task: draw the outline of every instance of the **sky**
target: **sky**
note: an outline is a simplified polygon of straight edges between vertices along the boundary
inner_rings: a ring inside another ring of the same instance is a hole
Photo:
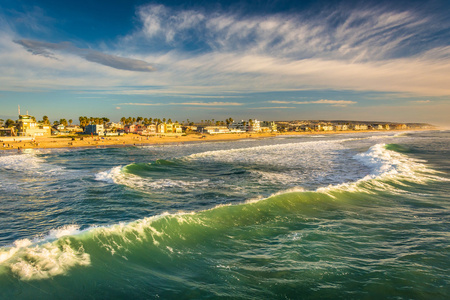
[[[45,0],[0,0],[0,118],[17,119],[19,104],[22,114],[27,112],[40,120],[44,114],[52,120],[63,118],[77,120],[79,116],[107,117],[116,121],[124,116],[197,121],[209,119],[310,120],[353,120],[411,122],[427,122],[437,125],[450,125],[450,0],[413,1],[304,1],[300,0],[210,1],[79,0],[75,1]]]

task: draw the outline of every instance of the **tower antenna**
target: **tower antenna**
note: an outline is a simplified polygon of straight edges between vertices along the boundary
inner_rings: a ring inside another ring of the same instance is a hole
[[[18,105],[18,113],[20,117],[20,105]]]

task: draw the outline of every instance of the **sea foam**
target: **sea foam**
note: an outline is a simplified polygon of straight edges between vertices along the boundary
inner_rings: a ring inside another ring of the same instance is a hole
[[[69,238],[64,237],[77,235],[82,232],[77,225],[69,225],[57,229],[51,230],[48,235],[33,240],[25,239],[15,241],[12,246],[0,248],[0,271],[8,269],[23,280],[43,279],[58,275],[64,274],[69,269],[77,265],[82,266],[86,266],[90,264],[90,255],[85,252],[83,246],[74,242]]]

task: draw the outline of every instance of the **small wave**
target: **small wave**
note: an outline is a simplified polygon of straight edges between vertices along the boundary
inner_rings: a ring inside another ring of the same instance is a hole
[[[193,189],[202,185],[208,184],[210,181],[209,179],[197,180],[178,180],[166,178],[167,179],[154,179],[150,177],[146,178],[130,173],[124,171],[127,166],[123,167],[121,166],[117,166],[107,171],[100,172],[95,175],[95,180],[99,181],[103,181],[109,183],[120,184],[131,188],[138,189],[144,191],[153,190],[162,190],[176,188],[180,188],[185,190],[189,189]]]
[[[109,170],[97,173],[96,175],[95,173],[95,180],[99,181],[103,181],[109,183],[116,183],[119,179],[123,177],[122,172],[122,166],[116,166]]]

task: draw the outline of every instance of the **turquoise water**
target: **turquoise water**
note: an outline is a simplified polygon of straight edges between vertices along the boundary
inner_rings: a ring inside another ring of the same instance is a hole
[[[116,299],[125,298],[150,299],[154,298],[171,299],[227,298],[242,299],[362,299],[448,299],[450,294],[450,184],[450,133],[445,131],[427,132],[354,134],[328,136],[299,136],[215,143],[89,149],[35,150],[24,153],[1,153],[0,161],[0,299],[50,299],[73,298]]]

